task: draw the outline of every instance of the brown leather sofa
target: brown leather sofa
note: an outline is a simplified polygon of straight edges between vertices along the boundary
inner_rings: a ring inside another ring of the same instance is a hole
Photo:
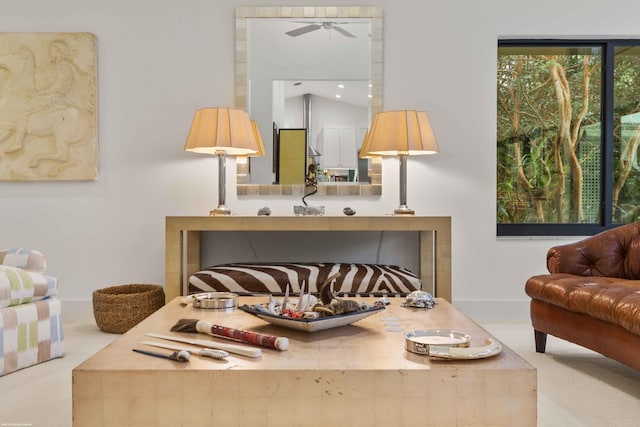
[[[575,243],[552,247],[547,254],[547,268],[550,274],[534,276],[526,282],[525,291],[531,298],[530,313],[535,335],[536,352],[545,353],[547,334],[567,340],[605,355],[640,371],[640,221],[603,232]]]

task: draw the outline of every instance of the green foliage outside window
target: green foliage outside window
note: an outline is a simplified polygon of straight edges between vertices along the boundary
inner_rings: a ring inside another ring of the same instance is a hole
[[[614,66],[607,68],[605,50],[602,44],[517,44],[502,43],[498,49],[497,84],[497,224],[603,224],[602,202],[606,194],[612,202],[611,211],[604,214],[613,224],[630,222],[640,218],[640,167],[637,154],[640,144],[640,48],[632,45],[615,46]],[[607,180],[603,166],[612,152],[612,177]],[[608,90],[603,70],[613,69],[612,88]],[[607,139],[603,122],[608,116],[613,134]],[[606,105],[613,105],[612,111],[607,111]],[[603,141],[610,141],[609,151]],[[607,96],[613,100],[607,104]]]

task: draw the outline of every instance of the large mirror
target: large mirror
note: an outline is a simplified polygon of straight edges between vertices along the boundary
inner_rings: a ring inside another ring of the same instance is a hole
[[[300,7],[240,7],[236,9],[236,107],[245,109],[258,124],[267,152],[265,156],[238,160],[238,195],[303,195],[304,181],[287,181],[286,166],[292,166],[297,170],[312,162],[320,167],[318,195],[381,195],[381,164],[379,159],[358,159],[357,154],[373,116],[382,109],[382,10],[378,7]],[[297,161],[293,166],[286,154],[286,145],[276,136],[304,128],[304,142],[306,154],[301,167]]]

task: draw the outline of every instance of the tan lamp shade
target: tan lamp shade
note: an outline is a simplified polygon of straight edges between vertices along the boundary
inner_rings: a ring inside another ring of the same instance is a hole
[[[369,130],[367,130],[358,156],[364,159],[368,159],[372,156],[369,152],[369,147],[370,143],[369,138],[370,133]]]
[[[192,125],[185,146],[185,150],[201,153],[219,155],[232,155],[232,156],[253,154],[259,151],[259,145],[256,139],[256,132],[253,127],[248,113],[242,110],[226,108],[204,108],[196,111],[193,120]]]
[[[257,123],[255,120],[251,120],[251,124],[253,129],[257,145],[257,152],[252,154],[249,154],[250,157],[254,157],[265,156],[266,152]]]
[[[427,113],[410,110],[403,111],[389,111],[376,114],[370,129],[364,141],[359,156],[363,157],[374,155],[388,156],[432,154],[438,153],[439,149]]]

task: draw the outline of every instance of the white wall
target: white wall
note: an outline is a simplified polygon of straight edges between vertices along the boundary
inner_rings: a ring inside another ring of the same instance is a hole
[[[97,182],[53,183],[0,183],[0,247],[35,247],[47,253],[50,272],[59,278],[62,299],[90,299],[93,289],[124,283],[164,283],[164,217],[171,215],[205,215],[216,203],[216,161],[182,150],[195,108],[234,105],[234,7],[250,5],[296,5],[300,2],[282,0],[238,1],[189,0],[181,2],[162,0],[113,1],[61,0],[3,0],[0,26],[3,31],[88,31],[98,35],[100,176]],[[384,109],[422,109],[430,115],[441,150],[439,155],[409,159],[408,204],[420,215],[451,215],[453,226],[453,303],[476,317],[527,317],[528,307],[523,288],[527,276],[544,272],[546,248],[566,239],[504,240],[495,237],[495,85],[496,39],[502,36],[562,36],[637,37],[640,30],[640,2],[633,0],[584,1],[466,0],[455,1],[395,0],[349,0],[350,5],[382,5],[384,12]],[[398,204],[397,160],[384,160],[383,195],[379,197],[317,199],[331,215],[340,215],[343,207],[349,205],[361,215],[386,215]],[[288,215],[295,200],[287,197],[237,198],[232,190],[226,200],[236,213],[254,215],[259,207],[269,205],[275,215]],[[333,5],[339,2],[315,0],[312,5]],[[230,184],[234,182],[233,168],[228,168]]]

